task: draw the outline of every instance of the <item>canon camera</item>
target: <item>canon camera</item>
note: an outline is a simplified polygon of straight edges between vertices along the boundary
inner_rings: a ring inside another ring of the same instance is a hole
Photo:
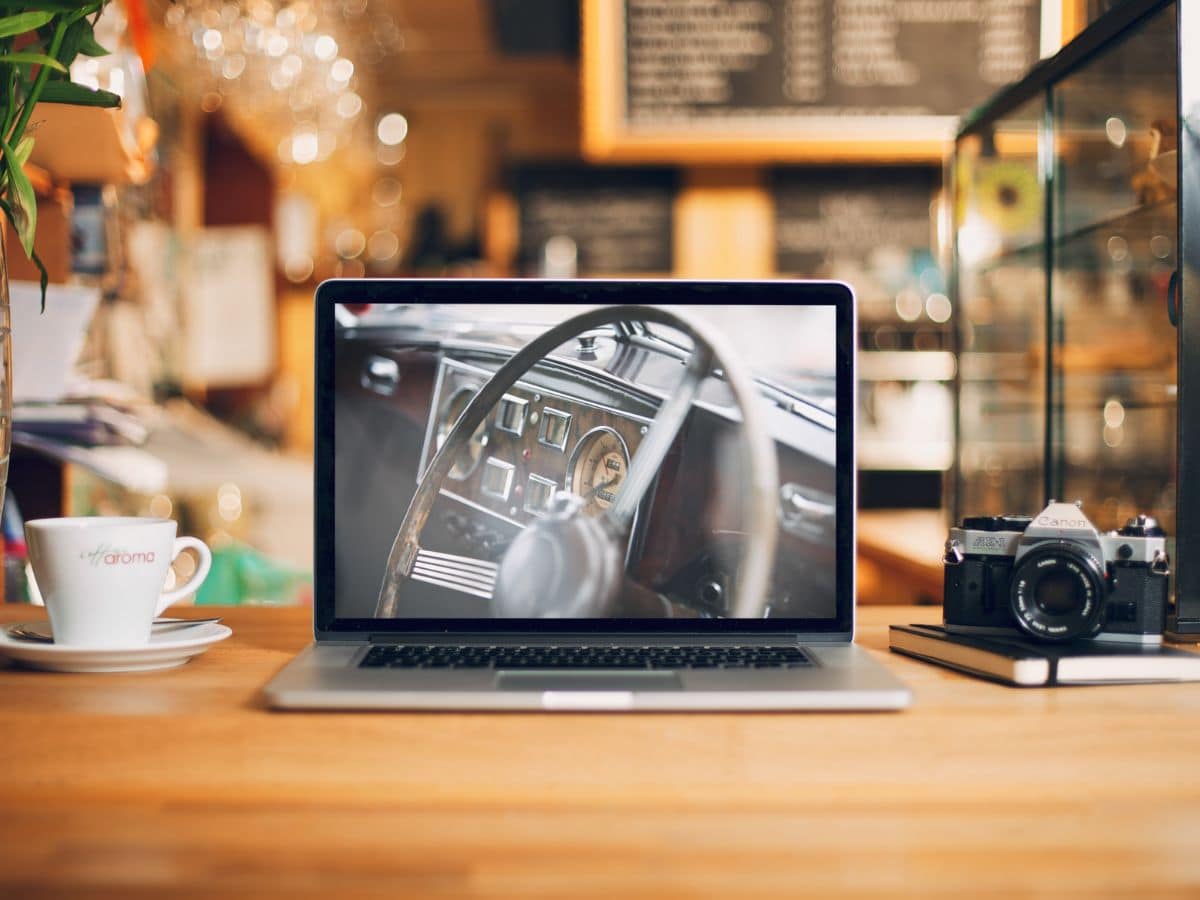
[[[1160,643],[1167,608],[1169,565],[1164,531],[1152,517],[1139,515],[1118,531],[1100,534],[1077,505],[1052,501],[1038,516],[981,516],[964,518],[961,527],[950,528],[944,561],[944,625],[949,632],[985,634],[1021,632],[1042,641],[1064,641],[1082,638]]]

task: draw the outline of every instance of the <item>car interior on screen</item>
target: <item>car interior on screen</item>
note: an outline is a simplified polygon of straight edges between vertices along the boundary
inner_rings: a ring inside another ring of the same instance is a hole
[[[835,615],[835,311],[827,307],[616,307],[442,304],[412,306],[340,305],[336,308],[334,485],[338,616],[346,618],[698,618],[740,617],[825,618]]]

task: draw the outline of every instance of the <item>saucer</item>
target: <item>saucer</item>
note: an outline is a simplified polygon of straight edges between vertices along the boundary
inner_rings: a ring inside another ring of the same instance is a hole
[[[171,631],[151,635],[147,644],[114,648],[79,647],[19,640],[9,636],[6,626],[0,628],[0,658],[8,658],[25,667],[62,672],[133,672],[159,670],[177,667],[207,650],[210,646],[231,636],[233,631],[225,625],[209,623],[186,629],[186,637]],[[18,623],[27,626],[39,623]]]

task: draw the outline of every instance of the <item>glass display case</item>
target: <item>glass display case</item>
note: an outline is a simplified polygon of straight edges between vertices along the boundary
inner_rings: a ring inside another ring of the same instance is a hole
[[[951,310],[941,252],[949,230],[943,218],[943,172],[931,165],[865,167],[861,166],[783,166],[772,169],[770,182],[774,213],[775,269],[783,277],[833,279],[853,285],[857,301],[859,331],[857,451],[860,508],[940,508],[953,450],[953,377],[955,362],[951,348]]]
[[[1037,513],[1050,498],[1081,500],[1086,514],[1102,530],[1118,528],[1138,512],[1154,515],[1177,541],[1174,557],[1180,632],[1200,631],[1200,530],[1195,507],[1200,506],[1199,423],[1189,421],[1200,398],[1185,403],[1189,375],[1200,362],[1196,323],[1184,299],[1197,288],[1195,230],[1196,204],[1185,201],[1200,179],[1186,89],[1199,67],[1180,47],[1197,54],[1197,4],[1127,0],[1097,18],[1075,40],[971,115],[958,135],[953,163],[954,277],[958,365],[955,467],[951,486],[952,514]]]

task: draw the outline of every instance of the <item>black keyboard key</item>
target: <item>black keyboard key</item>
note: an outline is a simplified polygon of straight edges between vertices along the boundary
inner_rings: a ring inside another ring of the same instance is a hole
[[[801,668],[811,666],[812,662],[801,648],[740,646],[720,647],[641,646],[499,646],[437,644],[433,645],[383,645],[372,647],[359,665],[366,668],[480,669],[562,670],[567,669],[622,669]]]

